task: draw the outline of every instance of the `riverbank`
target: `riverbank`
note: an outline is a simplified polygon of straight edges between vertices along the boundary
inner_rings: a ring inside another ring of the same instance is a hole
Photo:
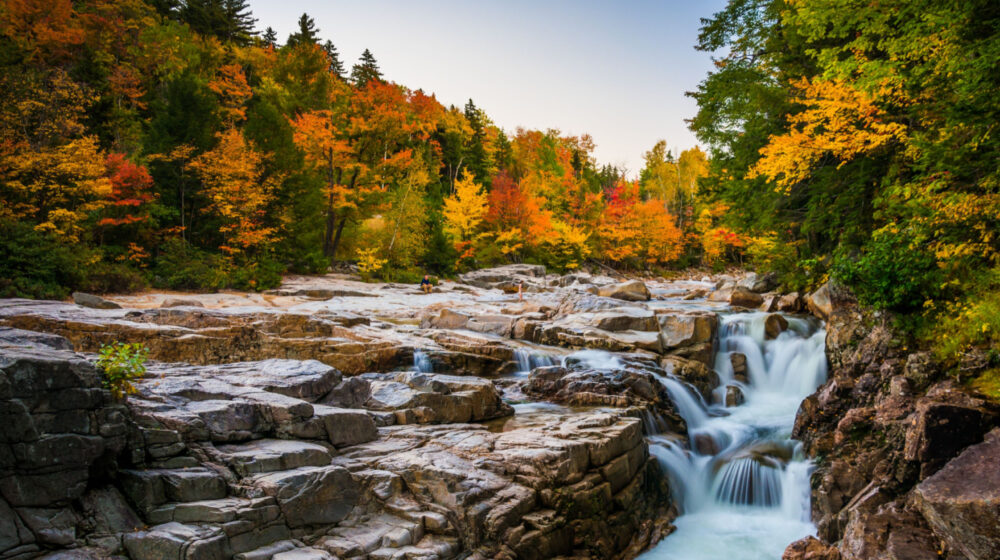
[[[33,557],[68,548],[81,558],[126,555],[137,560],[185,553],[190,557],[421,558],[494,557],[517,558],[633,558],[679,528],[662,546],[697,539],[701,511],[686,502],[690,496],[777,513],[788,532],[761,523],[762,559],[814,529],[828,542],[837,542],[827,518],[837,495],[852,503],[854,495],[821,481],[838,468],[818,444],[837,416],[815,414],[822,395],[843,384],[848,304],[829,288],[805,297],[774,293],[770,279],[757,277],[629,281],[589,274],[549,275],[540,267],[520,265],[473,272],[426,295],[413,285],[369,284],[341,276],[287,278],[281,288],[264,294],[148,294],[78,300],[89,305],[23,300],[0,300],[4,375],[14,389],[2,396],[15,413],[4,439],[25,461],[0,467],[0,493],[12,518],[0,558]],[[127,404],[115,403],[101,387],[89,353],[112,341],[142,342],[154,360]],[[721,496],[715,483],[699,487],[669,471],[679,457],[730,482]],[[837,392],[837,406],[854,409],[858,396]],[[782,412],[769,418],[775,394],[784,394]],[[856,336],[880,336],[857,322]],[[830,381],[824,383],[825,352],[830,353]],[[992,413],[984,408],[983,430],[992,424]],[[816,464],[811,501],[808,473]],[[824,337],[820,317],[831,320]],[[789,437],[806,442],[799,450]]]

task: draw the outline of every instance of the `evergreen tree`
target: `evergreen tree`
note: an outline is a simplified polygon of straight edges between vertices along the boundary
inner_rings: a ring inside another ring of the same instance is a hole
[[[488,124],[488,120],[484,112],[475,106],[473,100],[469,99],[464,109],[465,115],[473,131],[472,137],[468,148],[469,168],[475,176],[477,181],[488,186],[491,176],[491,169],[492,163],[486,149],[486,128]]]
[[[189,25],[194,31],[207,35],[213,35],[225,42],[233,42],[240,45],[245,45],[249,44],[254,33],[254,25],[257,20],[253,17],[246,0],[186,0],[178,11],[179,19]]]
[[[319,32],[315,25],[314,21],[307,13],[303,13],[298,20],[299,30],[288,37],[287,46],[295,46],[303,44],[315,43],[319,42],[317,36]]]
[[[275,30],[268,25],[263,35],[262,39],[265,45],[277,48],[277,35]]]
[[[345,69],[343,64],[339,57],[339,54],[336,48],[330,40],[328,40],[323,44],[323,48],[326,53],[329,60],[329,69],[330,73],[342,78],[344,77]]]
[[[375,58],[369,50],[365,49],[358,63],[353,66],[351,74],[351,78],[357,87],[364,87],[369,82],[373,80],[382,81],[382,75]]]
[[[167,18],[173,19],[177,19],[179,10],[181,6],[180,0],[149,0],[147,3],[153,7],[159,14]]]

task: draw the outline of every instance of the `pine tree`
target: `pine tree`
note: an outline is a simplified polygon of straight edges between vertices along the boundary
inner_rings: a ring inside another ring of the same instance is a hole
[[[369,50],[365,49],[360,59],[359,63],[353,66],[351,74],[351,78],[357,87],[364,87],[369,82],[373,80],[382,81],[382,75],[375,58]]]
[[[275,30],[269,26],[265,30],[262,39],[265,45],[277,48],[277,34]]]
[[[287,42],[287,46],[295,46],[303,44],[317,43],[317,36],[319,32],[315,25],[314,20],[304,12],[298,21],[299,31],[289,35]]]
[[[327,55],[329,60],[329,67],[330,73],[342,78],[343,78],[345,71],[344,65],[340,59],[339,54],[336,48],[330,40],[328,40],[323,44],[323,48]]]
[[[246,0],[186,0],[178,11],[179,19],[189,25],[194,31],[207,35],[213,35],[224,41],[233,42],[242,45],[249,44],[254,33],[254,25],[257,20],[253,17]]]
[[[469,162],[468,167],[480,183],[488,184],[491,177],[490,168],[492,163],[486,149],[485,140],[486,127],[488,123],[485,113],[474,104],[473,100],[469,99],[464,109],[465,115],[473,132],[468,149]]]

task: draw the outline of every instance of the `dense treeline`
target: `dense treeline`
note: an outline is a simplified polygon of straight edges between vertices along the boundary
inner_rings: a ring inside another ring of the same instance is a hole
[[[1000,4],[993,0],[902,0],[862,3],[839,0],[731,0],[724,10],[702,24],[699,49],[722,52],[715,69],[692,94],[700,107],[691,127],[710,148],[711,172],[704,186],[717,203],[728,206],[723,223],[736,230],[758,266],[780,271],[791,288],[814,285],[830,276],[854,288],[863,303],[898,312],[915,331],[934,341],[943,357],[961,362],[958,369],[974,370],[985,362],[1000,365],[996,334],[1000,324],[1000,152]]]
[[[447,275],[470,267],[528,260],[567,270],[593,259],[618,268],[656,267],[722,256],[718,244],[700,242],[718,218],[696,201],[697,181],[709,168],[705,153],[693,148],[675,158],[661,141],[648,154],[640,181],[627,181],[621,170],[596,164],[592,138],[567,136],[555,130],[501,130],[471,100],[462,108],[444,106],[432,96],[388,81],[368,49],[350,70],[314,20],[303,13],[297,31],[281,42],[270,26],[262,32],[243,0],[6,0],[0,1],[0,194],[0,294],[59,298],[73,289],[122,291],[152,285],[182,289],[263,288],[275,286],[283,272],[321,272],[337,261],[356,262],[364,274],[407,281],[426,271]]]

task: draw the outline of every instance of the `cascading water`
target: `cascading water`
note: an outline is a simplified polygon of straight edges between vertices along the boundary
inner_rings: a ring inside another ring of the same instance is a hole
[[[424,351],[417,349],[413,352],[414,367],[416,371],[424,373],[433,373],[433,365],[430,359]]]
[[[765,339],[765,313],[723,315],[714,366],[721,383],[714,391],[711,405],[680,381],[666,377],[659,378],[688,426],[688,447],[663,436],[650,437],[650,450],[670,477],[672,490],[681,513],[675,523],[677,530],[641,558],[646,560],[779,559],[788,544],[816,531],[809,519],[810,479],[811,465],[790,435],[799,404],[826,380],[825,331],[809,320],[787,316],[788,329],[771,340]],[[731,361],[735,352],[745,355],[746,377],[736,375]],[[729,387],[737,387],[744,397],[738,406],[724,406]]]
[[[514,352],[514,357],[518,367],[517,373],[522,375],[530,373],[535,368],[555,365],[555,361],[552,356],[539,352],[535,352],[525,349],[516,349]]]

